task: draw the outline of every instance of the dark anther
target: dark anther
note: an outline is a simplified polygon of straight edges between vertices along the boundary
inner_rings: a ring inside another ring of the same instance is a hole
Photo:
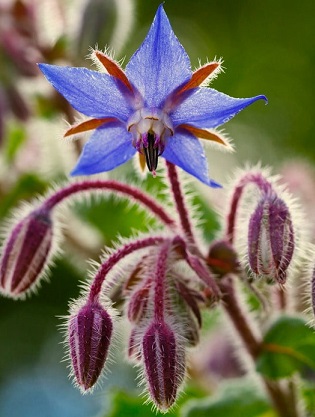
[[[157,146],[155,146],[155,135],[151,133],[148,133],[148,146],[143,148],[146,160],[146,163],[149,170],[151,172],[156,170],[158,162],[159,150]]]

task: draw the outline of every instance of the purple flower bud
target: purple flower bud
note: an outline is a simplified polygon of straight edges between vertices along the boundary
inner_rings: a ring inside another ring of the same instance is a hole
[[[141,340],[140,331],[142,330],[136,327],[132,329],[129,339],[128,345],[128,349],[127,351],[129,359],[134,360],[138,362],[141,361]]]
[[[184,378],[185,370],[185,357],[184,350],[171,327],[164,322],[153,322],[148,328],[144,335],[142,343],[142,349],[146,378],[150,394],[152,399],[156,405],[161,411],[165,411],[173,405],[176,399],[178,390]]]
[[[70,356],[72,364],[73,373],[76,381],[82,391],[86,391],[93,387],[97,381],[104,367],[105,362],[107,358],[113,327],[112,318],[99,302],[88,302],[75,314],[70,319],[68,328],[69,334],[69,340]]]
[[[274,194],[269,195],[267,194],[260,201],[250,219],[248,234],[248,255],[249,265],[251,269],[255,274],[269,277],[274,279],[280,284],[284,284],[286,280],[287,271],[293,255],[294,249],[294,232],[290,212],[285,202]]]
[[[131,322],[138,323],[145,315],[147,311],[148,303],[149,299],[150,283],[146,283],[145,285],[137,289],[131,294],[130,299],[128,305],[128,318]]]
[[[198,305],[198,301],[204,301],[204,299],[202,295],[196,291],[191,289],[184,283],[180,281],[176,281],[176,288],[180,296],[191,310],[197,320],[199,327],[201,327],[202,323],[202,319],[200,309]]]
[[[2,256],[0,262],[0,291],[4,294],[11,297],[16,298],[20,297],[37,286],[49,261],[52,247],[53,233],[51,217],[49,212],[40,209],[33,211],[16,225],[9,236],[2,249]]]

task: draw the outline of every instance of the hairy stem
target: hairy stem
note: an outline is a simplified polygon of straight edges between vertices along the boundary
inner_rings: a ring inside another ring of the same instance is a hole
[[[176,229],[176,222],[168,214],[163,206],[155,201],[153,198],[137,188],[114,180],[85,180],[87,181],[75,182],[59,190],[46,200],[43,204],[43,208],[50,210],[67,198],[75,194],[87,191],[98,190],[103,190],[111,192],[115,192],[120,194],[139,203],[151,211],[159,220],[172,229]]]
[[[193,244],[195,244],[195,240],[189,214],[186,206],[180,182],[179,181],[177,170],[174,164],[170,163],[171,162],[166,161],[166,165],[170,184],[174,202],[178,213],[182,228],[189,241]]]
[[[148,238],[140,239],[127,244],[120,248],[115,252],[102,264],[97,273],[90,287],[89,294],[89,301],[93,302],[97,301],[101,291],[103,283],[107,275],[112,268],[122,259],[133,252],[147,247],[157,245],[165,241],[164,237],[150,237]]]
[[[227,314],[231,320],[234,326],[241,338],[247,350],[251,357],[255,360],[260,352],[261,346],[261,341],[258,335],[257,336],[249,321],[246,313],[242,308],[238,299],[236,295],[234,284],[232,277],[226,277],[220,281],[219,285],[221,290],[223,306]]]
[[[244,188],[250,183],[254,184],[259,188],[262,193],[268,193],[273,191],[271,183],[264,178],[261,173],[251,173],[251,172],[242,177],[238,184],[234,189],[230,205],[230,210],[227,217],[227,225],[226,236],[229,242],[232,244],[234,240],[235,225],[238,208],[239,203],[243,194]]]
[[[165,283],[167,268],[167,259],[169,255],[170,248],[171,242],[170,240],[166,240],[161,246],[157,256],[157,261],[155,271],[155,282],[154,305],[154,313],[156,321],[160,322],[164,321],[165,299]]]
[[[262,345],[262,341],[260,336],[256,334],[248,319],[248,314],[242,308],[236,294],[232,277],[226,277],[220,281],[219,285],[222,293],[222,299],[224,308],[238,334],[251,358],[255,362],[261,350]],[[291,396],[289,392],[285,391],[277,381],[271,381],[266,378],[261,376],[265,388],[273,404],[275,409],[280,417],[299,417],[299,413],[294,400]]]

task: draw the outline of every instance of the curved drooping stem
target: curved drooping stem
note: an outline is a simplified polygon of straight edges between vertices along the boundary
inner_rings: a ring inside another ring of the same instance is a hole
[[[97,272],[90,287],[89,294],[89,301],[93,302],[97,301],[101,292],[103,282],[105,281],[107,275],[112,268],[121,260],[133,252],[150,246],[154,246],[160,244],[165,241],[165,238],[158,236],[154,237],[150,237],[136,240],[125,245],[120,248],[109,257],[101,266]]]
[[[159,219],[163,223],[171,229],[176,229],[176,221],[170,217],[163,206],[160,204],[150,196],[137,188],[114,180],[84,180],[86,181],[75,182],[59,190],[50,196],[43,204],[43,208],[50,210],[66,199],[78,193],[95,191],[100,190],[117,193],[125,197],[133,200],[145,207]]]
[[[246,186],[251,183],[256,185],[262,193],[271,193],[273,190],[271,183],[265,179],[261,173],[249,172],[242,178],[234,189],[230,205],[230,209],[227,217],[227,221],[226,236],[228,241],[232,244],[234,240],[234,235],[236,218],[238,210],[238,206]]]

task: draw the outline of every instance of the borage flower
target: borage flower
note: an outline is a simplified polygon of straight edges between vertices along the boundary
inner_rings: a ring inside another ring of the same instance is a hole
[[[40,68],[48,80],[71,104],[78,111],[93,118],[68,129],[66,136],[88,130],[96,129],[86,144],[72,175],[88,175],[108,171],[126,162],[138,152],[141,170],[145,171],[145,164],[155,176],[159,156],[178,166],[204,183],[213,186],[218,186],[215,182],[209,179],[207,162],[203,147],[197,138],[214,141],[223,145],[228,145],[222,136],[212,129],[225,123],[247,106],[260,99],[267,99],[263,95],[241,99],[228,96],[213,89],[199,86],[213,78],[220,70],[220,62],[211,62],[192,72],[189,58],[173,31],[161,4],[158,10],[148,34],[143,43],[131,58],[124,72],[116,61],[100,51],[94,51],[94,55],[107,70],[107,74],[82,68],[62,67],[44,64],[40,64]]]

